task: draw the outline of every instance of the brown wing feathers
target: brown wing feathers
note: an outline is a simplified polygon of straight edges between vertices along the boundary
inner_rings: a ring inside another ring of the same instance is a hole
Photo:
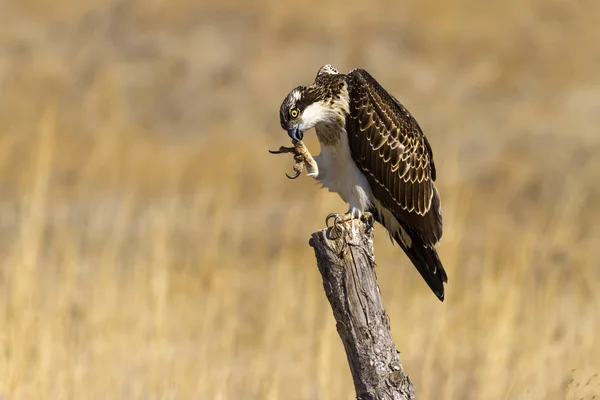
[[[424,242],[434,245],[441,236],[442,225],[441,216],[437,219],[438,210],[430,211],[434,194],[433,183],[434,170],[431,149],[415,120],[393,97],[389,96],[367,72],[362,70],[354,70],[348,76],[350,86],[351,110],[348,126],[349,143],[357,163],[366,174],[368,179],[374,181],[375,185],[386,191],[384,206],[393,211],[398,217],[414,224],[414,229],[423,236]]]
[[[434,247],[442,235],[442,219],[438,194],[433,183],[436,173],[431,148],[416,121],[398,101],[386,92],[366,71],[358,69],[347,74],[350,99],[350,114],[347,120],[347,133],[352,156],[369,181],[375,198],[393,214],[410,238],[410,243],[405,242],[398,232],[390,232],[396,241],[403,249],[430,287],[440,300],[444,299],[444,283],[448,279]],[[374,209],[375,218],[385,226],[390,221],[383,221],[382,216]]]

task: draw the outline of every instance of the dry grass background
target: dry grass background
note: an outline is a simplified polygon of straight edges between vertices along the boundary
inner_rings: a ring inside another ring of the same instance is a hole
[[[322,228],[326,213],[345,209],[339,198],[320,189],[308,178],[289,182],[282,173],[291,169],[291,159],[266,153],[289,140],[278,124],[278,106],[291,87],[311,82],[319,66],[331,62],[344,71],[363,66],[413,111],[433,145],[445,219],[445,233],[439,251],[449,273],[446,303],[439,303],[398,248],[392,246],[381,228],[376,228],[376,253],[383,296],[401,358],[421,399],[590,399],[600,394],[600,282],[600,79],[600,3],[589,0],[436,1],[432,0],[318,2],[149,0],[11,0],[0,2],[0,393],[3,399],[347,399],[353,396],[351,378],[307,240],[312,231]],[[313,134],[308,147],[318,152]]]

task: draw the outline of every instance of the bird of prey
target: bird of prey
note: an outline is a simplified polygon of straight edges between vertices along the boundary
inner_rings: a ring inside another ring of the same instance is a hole
[[[350,206],[346,214],[334,214],[337,223],[371,214],[387,231],[403,250],[440,301],[444,301],[444,283],[448,283],[446,273],[435,248],[442,235],[442,219],[440,197],[435,185],[436,171],[431,147],[417,122],[402,104],[388,92],[364,69],[354,69],[342,75],[331,64],[320,67],[313,85],[296,87],[285,98],[280,108],[280,122],[291,138],[294,147],[282,147],[275,153],[290,152],[298,162],[306,166],[308,174],[331,192],[336,192]],[[322,153],[313,157],[302,142],[303,133],[314,127],[320,144]],[[294,179],[302,169],[295,168],[296,172]]]

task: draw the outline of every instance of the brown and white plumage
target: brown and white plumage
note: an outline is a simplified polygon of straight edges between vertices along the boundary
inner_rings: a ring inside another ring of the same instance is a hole
[[[285,99],[280,110],[281,123],[293,139],[300,140],[304,131],[314,127],[321,145],[321,154],[315,156],[311,175],[331,191],[339,194],[349,205],[349,213],[355,217],[367,211],[371,212],[377,221],[387,229],[393,239],[399,244],[438,298],[443,301],[447,276],[434,246],[440,241],[443,229],[440,199],[434,184],[436,173],[431,147],[417,122],[400,102],[390,94],[365,70],[355,69],[346,74],[339,74],[333,66],[327,65],[320,69],[313,85],[294,89]]]

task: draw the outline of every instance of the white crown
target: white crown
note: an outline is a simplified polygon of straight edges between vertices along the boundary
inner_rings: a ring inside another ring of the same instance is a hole
[[[326,64],[320,68],[317,74],[317,77],[324,74],[334,74],[332,75],[338,74],[338,70],[332,65],[330,64]]]

